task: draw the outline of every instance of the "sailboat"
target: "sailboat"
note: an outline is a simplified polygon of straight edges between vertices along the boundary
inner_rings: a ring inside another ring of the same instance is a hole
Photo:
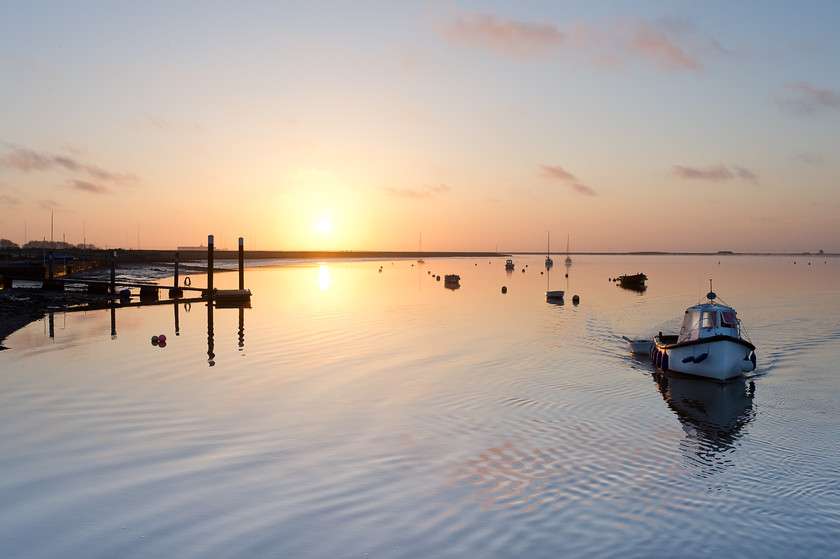
[[[420,263],[424,263],[424,261],[422,258],[422,233],[420,233],[419,243],[418,252],[418,257],[417,262]]]
[[[569,255],[569,237],[567,233],[567,246],[565,264],[568,266],[572,264],[572,260]]]
[[[550,266],[546,274],[547,276],[547,288],[545,294],[546,301],[552,303],[556,303],[563,304],[563,299],[565,294],[565,290],[551,290],[550,285]]]
[[[545,268],[549,268],[553,266],[553,261],[550,256],[550,232],[549,230],[548,235],[547,252],[545,262]]]

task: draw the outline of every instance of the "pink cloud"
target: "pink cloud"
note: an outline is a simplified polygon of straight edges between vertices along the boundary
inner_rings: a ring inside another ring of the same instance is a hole
[[[840,109],[840,94],[834,90],[828,89],[817,89],[804,82],[791,83],[784,85],[794,96],[780,97],[776,100],[784,107],[798,114],[811,114],[823,108],[830,109]]]
[[[700,168],[675,165],[672,168],[672,173],[680,178],[705,180],[718,182],[730,180],[738,177],[757,184],[758,175],[745,167],[734,165],[734,172],[724,165],[719,164],[717,165],[711,165],[704,168]]]
[[[539,164],[539,174],[543,177],[562,182],[567,185],[576,192],[590,196],[598,195],[593,189],[579,182],[575,176],[558,165],[554,166]]]
[[[576,177],[558,165],[554,166],[544,165],[540,164],[539,166],[541,175],[548,178],[552,178],[564,181],[577,181]]]
[[[112,193],[107,187],[93,183],[85,181],[73,180],[69,180],[68,183],[69,186],[74,189],[98,194],[103,193]]]
[[[442,33],[450,41],[470,47],[489,50],[517,58],[531,58],[540,57],[565,44],[565,36],[552,25],[517,22],[502,19],[493,14],[475,12],[471,14],[457,14],[451,22],[444,26]]]
[[[676,20],[664,20],[653,24],[634,17],[626,17],[600,27],[581,22],[572,22],[563,27],[548,23],[520,22],[501,18],[495,14],[483,12],[464,13],[454,12],[440,27],[442,36],[453,44],[490,51],[514,58],[539,58],[554,54],[564,54],[583,63],[599,66],[620,67],[635,60],[648,62],[667,72],[700,71],[699,54],[712,51],[724,53],[715,40],[697,35],[690,24]]]
[[[451,191],[450,187],[444,184],[438,185],[425,185],[418,188],[398,188],[388,187],[384,188],[385,192],[392,196],[397,197],[419,199],[424,199],[439,195],[445,194]]]
[[[733,173],[723,165],[714,165],[701,169],[690,167],[686,167],[675,164],[672,168],[673,173],[681,178],[690,179],[699,179],[717,181],[729,180],[734,177]]]
[[[0,156],[0,165],[12,169],[16,169],[24,172],[47,171],[56,169],[85,174],[95,179],[117,183],[135,183],[140,180],[136,175],[115,173],[103,169],[95,165],[79,161],[70,157],[36,152],[27,148],[15,147],[11,152]]]

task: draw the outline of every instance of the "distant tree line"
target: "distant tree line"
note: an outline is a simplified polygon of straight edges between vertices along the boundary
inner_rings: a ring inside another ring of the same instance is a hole
[[[0,239],[0,250],[7,250],[18,249],[29,250],[33,249],[66,250],[99,250],[94,244],[88,243],[73,244],[62,241],[29,241],[21,247],[16,243],[7,239]]]

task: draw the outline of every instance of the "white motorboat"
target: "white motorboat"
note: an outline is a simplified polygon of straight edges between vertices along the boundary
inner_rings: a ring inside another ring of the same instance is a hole
[[[711,289],[707,296],[708,301],[688,308],[685,312],[683,323],[678,335],[664,335],[660,332],[653,340],[650,350],[651,359],[655,366],[665,372],[671,371],[718,380],[726,380],[754,370],[756,366],[755,347],[743,334],[741,322],[733,308],[719,303],[716,295]]]

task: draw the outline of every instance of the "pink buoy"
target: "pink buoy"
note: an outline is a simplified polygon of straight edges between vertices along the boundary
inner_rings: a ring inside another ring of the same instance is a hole
[[[166,336],[163,334],[162,334],[158,336],[158,341],[161,343],[165,343],[166,341]]]

